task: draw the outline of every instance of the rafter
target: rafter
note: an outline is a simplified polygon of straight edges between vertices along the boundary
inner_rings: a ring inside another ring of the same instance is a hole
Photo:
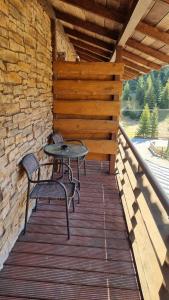
[[[64,25],[64,29],[66,33],[70,36],[73,36],[89,43],[102,48],[107,50],[108,51],[112,52],[113,48],[113,44],[106,42],[96,38],[90,36],[84,33],[80,32],[77,30],[71,29],[65,26]]]
[[[123,59],[124,64],[127,66],[131,67],[131,68],[140,72],[144,73],[144,74],[149,72],[150,71],[146,68],[137,64],[134,62],[134,63],[129,60],[125,59]]]
[[[141,76],[142,74],[140,72],[136,71],[129,67],[126,67],[125,65],[124,69],[124,73],[127,72],[128,74],[132,74],[131,75],[136,77],[137,76]]]
[[[80,8],[93,13],[102,17],[107,18],[111,20],[113,20],[119,23],[124,23],[125,21],[125,14],[122,12],[120,12],[115,9],[111,7],[108,8],[103,5],[98,3],[93,0],[85,0],[81,1],[77,0],[61,0],[64,2]]]
[[[169,44],[169,33],[163,31],[158,29],[158,28],[151,25],[147,24],[143,22],[141,22],[137,25],[136,30],[137,30],[142,33],[154,38],[155,39],[165,43],[165,44]]]
[[[123,50],[123,57],[130,59],[133,61],[138,62],[136,63],[140,64],[149,69],[159,70],[161,67],[161,66],[153,62],[147,60],[141,57],[140,56],[130,52],[126,50]]]
[[[157,59],[163,62],[169,63],[169,56],[161,52],[141,43],[133,39],[129,39],[126,44],[131,47],[140,51]]]
[[[98,54],[94,53],[88,49],[89,50],[85,49],[82,49],[81,47],[74,45],[74,47],[76,51],[77,52],[81,52],[82,54],[82,52],[98,59],[101,61],[108,61],[109,59],[110,58],[106,58]]]
[[[91,46],[91,45],[84,42],[80,40],[78,40],[74,38],[72,38],[70,37],[69,39],[71,43],[75,46],[78,46],[83,49],[88,50],[89,50],[94,53],[99,54],[102,56],[107,58],[108,59],[110,58],[110,54],[109,52],[97,47]]]
[[[55,15],[58,19],[71,24],[82,28],[91,32],[110,38],[114,40],[117,40],[118,36],[119,35],[117,30],[110,30],[94,23],[93,22],[85,21],[70,14],[54,9],[55,11]]]
[[[77,54],[81,57],[82,56],[87,58],[91,60],[92,61],[99,61],[97,62],[103,61],[95,57],[90,53],[90,54],[87,53],[78,49],[77,52]]]

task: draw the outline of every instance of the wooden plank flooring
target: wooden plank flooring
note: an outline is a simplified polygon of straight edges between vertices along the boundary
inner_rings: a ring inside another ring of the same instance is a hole
[[[81,175],[81,200],[80,204],[76,204],[76,212],[70,214],[71,233],[71,237],[68,242],[66,234],[65,209],[63,203],[53,202],[49,203],[42,201],[39,203],[37,212],[33,213],[29,221],[27,232],[25,236],[21,235],[15,245],[3,269],[0,273],[0,300],[26,300],[24,299],[60,300],[64,299],[69,300],[136,300],[141,299],[135,270],[128,240],[126,226],[116,184],[115,177],[108,175],[108,165],[105,163],[87,161],[87,176]]]

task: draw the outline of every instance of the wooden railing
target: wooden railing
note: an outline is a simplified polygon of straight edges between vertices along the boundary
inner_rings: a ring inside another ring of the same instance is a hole
[[[158,299],[165,300],[169,299],[169,217],[169,199],[151,172],[149,168],[129,139],[122,128],[120,127],[118,138],[119,149],[116,161],[117,175],[117,180],[123,205],[131,243],[143,295],[145,300],[154,300]]]

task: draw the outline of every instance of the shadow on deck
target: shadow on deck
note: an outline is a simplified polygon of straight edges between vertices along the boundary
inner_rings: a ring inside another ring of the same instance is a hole
[[[52,202],[50,205],[43,202],[39,203],[37,212],[33,213],[29,221],[27,232],[25,236],[20,236],[13,249],[3,269],[0,273],[0,300],[13,299],[30,299],[81,300],[85,299],[92,300],[115,300],[140,299],[140,294],[135,271],[132,259],[123,212],[116,184],[115,177],[108,175],[108,164],[89,161],[87,164],[87,177],[81,175],[81,203],[76,206],[76,212],[71,214],[71,237],[69,241],[67,240],[65,215],[65,208],[60,204]]]

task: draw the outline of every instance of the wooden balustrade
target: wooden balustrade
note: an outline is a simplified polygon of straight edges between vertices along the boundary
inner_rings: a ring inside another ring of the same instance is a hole
[[[152,300],[161,299],[165,300],[169,299],[169,245],[169,221],[168,217],[169,213],[169,199],[158,183],[155,177],[151,173],[148,167],[126,135],[123,129],[120,128],[118,139],[119,150],[116,160],[116,167],[118,172],[117,179],[128,227],[130,239],[140,280],[141,287],[143,294],[144,300]]]

